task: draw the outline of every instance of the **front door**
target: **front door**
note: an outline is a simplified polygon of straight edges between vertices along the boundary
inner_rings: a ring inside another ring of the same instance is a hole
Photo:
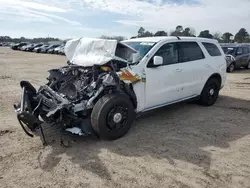
[[[180,92],[182,92],[181,80],[182,72],[182,65],[178,63],[178,48],[177,43],[167,43],[162,46],[156,53],[150,60],[147,65],[145,70],[146,76],[146,109],[151,108],[171,102],[180,99]],[[161,56],[163,59],[163,65],[156,67],[153,64],[153,57],[156,56]]]

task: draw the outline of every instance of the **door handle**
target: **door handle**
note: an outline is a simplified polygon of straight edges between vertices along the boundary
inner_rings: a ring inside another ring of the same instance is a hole
[[[211,65],[207,64],[206,63],[205,67],[209,67]]]
[[[177,72],[182,72],[182,69],[177,68],[176,71]]]

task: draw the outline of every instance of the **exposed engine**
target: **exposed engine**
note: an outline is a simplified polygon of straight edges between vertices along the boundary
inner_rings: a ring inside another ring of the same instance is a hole
[[[130,111],[133,111],[137,104],[135,93],[133,91],[131,84],[140,80],[139,76],[128,71],[129,62],[127,58],[133,55],[136,51],[124,44],[118,43],[115,41],[111,41],[95,39],[77,39],[69,42],[67,54],[68,66],[63,67],[56,69],[49,70],[48,83],[40,87],[37,91],[28,81],[21,81],[20,83],[22,90],[21,100],[19,104],[14,106],[20,124],[28,136],[33,136],[30,132],[39,132],[44,144],[44,138],[41,126],[42,122],[59,125],[64,130],[80,135],[92,134],[94,132],[91,126],[91,115],[97,101],[104,96],[111,96],[112,93],[124,94],[131,99],[125,103],[129,105]],[[128,108],[124,107],[124,111],[119,107],[116,114],[111,114],[109,118],[118,123],[123,121],[125,112]],[[25,128],[28,127],[29,131]]]
[[[42,86],[38,89],[36,100],[38,101],[39,109],[37,106],[37,110],[44,121],[48,123],[62,121],[65,126],[74,125],[73,121],[77,118],[80,117],[84,118],[89,115],[90,111],[89,110],[93,108],[93,104],[103,95],[109,92],[120,89],[120,81],[118,77],[112,69],[112,67],[106,66],[94,66],[90,68],[84,68],[80,66],[68,66],[57,69],[53,69],[49,71],[50,75],[49,76],[47,85]]]

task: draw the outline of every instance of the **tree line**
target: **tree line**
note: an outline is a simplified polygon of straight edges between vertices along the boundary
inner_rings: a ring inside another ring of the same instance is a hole
[[[245,28],[241,28],[234,36],[232,33],[228,32],[223,33],[217,32],[213,34],[211,34],[209,30],[204,30],[199,33],[200,34],[196,36],[195,34],[196,34],[194,29],[189,27],[185,28],[182,27],[184,26],[178,25],[175,29],[169,33],[169,36],[181,36],[200,37],[214,39],[215,39],[222,43],[229,43],[233,42],[242,43],[250,43],[250,36],[246,29]],[[141,27],[140,28],[137,35],[130,38],[150,37],[157,36],[168,36],[168,33],[165,31],[158,31],[155,33],[153,33],[144,29],[145,28]]]
[[[22,42],[35,43],[44,42],[42,43],[47,43],[51,41],[62,41],[58,38],[54,38],[50,37],[45,38],[39,37],[41,38],[31,38],[33,39],[23,37],[17,38],[12,38],[8,36],[0,36],[0,42],[9,42],[18,43]]]
[[[250,43],[250,36],[248,32],[245,28],[241,28],[235,35],[229,32],[222,33],[218,32],[211,34],[209,30],[204,30],[199,33],[199,35],[196,35],[195,29],[188,27],[184,28],[183,26],[179,25],[174,29],[174,30],[169,33],[163,30],[158,31],[155,33],[149,32],[151,31],[146,30],[142,27],[140,27],[138,31],[136,36],[130,37],[133,38],[147,37],[160,36],[185,36],[200,37],[214,39],[218,40],[221,43],[229,43],[233,42],[242,43]],[[29,39],[24,37],[18,38],[12,38],[8,36],[0,36],[0,42],[12,42],[16,43],[21,42],[27,42],[36,43],[41,42],[46,43],[50,41],[61,41],[60,39],[47,37],[48,38],[37,38]],[[120,41],[121,41],[127,38],[120,36],[105,36],[103,35],[99,37],[105,39],[114,39]]]

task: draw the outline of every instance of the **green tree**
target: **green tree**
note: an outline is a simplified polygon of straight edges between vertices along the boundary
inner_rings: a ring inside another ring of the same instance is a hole
[[[189,36],[192,37],[190,36],[195,37],[195,30],[188,27],[186,28],[185,28],[181,34],[181,36]]]
[[[232,33],[227,32],[222,35],[222,39],[224,43],[230,43],[231,42],[230,37],[234,36],[233,35]]]
[[[182,31],[182,36],[190,36],[190,28],[185,28],[183,32]]]
[[[154,34],[148,31],[147,31],[143,33],[141,37],[152,37],[153,35]]]
[[[205,31],[201,31],[199,35],[199,37],[208,38],[213,38],[213,35],[209,33],[211,32],[208,30],[203,30]]]
[[[143,33],[144,35],[145,29],[143,27],[140,27],[139,31],[138,29],[138,37],[142,37]]]
[[[249,34],[246,30],[245,28],[241,28],[237,34],[236,32],[235,39],[234,40],[239,43],[247,42],[249,38]]]
[[[171,31],[170,36],[182,36],[183,31],[183,27],[180,25],[178,25],[175,29],[176,30],[172,32]]]
[[[163,31],[158,31],[153,35],[156,36],[168,36],[167,32]]]
[[[177,26],[175,31],[179,32],[179,33],[183,32],[183,27],[180,25]]]

